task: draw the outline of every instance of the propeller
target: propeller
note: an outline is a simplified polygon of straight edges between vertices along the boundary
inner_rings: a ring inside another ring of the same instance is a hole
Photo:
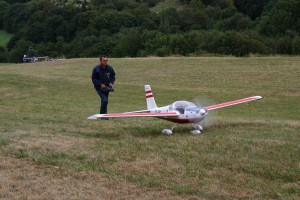
[[[202,127],[209,127],[216,123],[217,119],[217,112],[215,111],[207,113],[207,111],[208,112],[204,107],[216,104],[212,100],[206,97],[202,97],[198,96],[199,97],[195,97],[192,101],[196,106],[200,108],[200,111],[201,115],[208,114],[207,115],[203,121],[200,123],[204,126]]]

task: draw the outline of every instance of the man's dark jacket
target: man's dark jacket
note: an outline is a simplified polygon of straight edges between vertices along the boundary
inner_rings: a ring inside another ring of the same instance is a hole
[[[107,64],[105,68],[99,65],[98,65],[94,67],[92,73],[92,81],[96,90],[99,90],[102,84],[105,84],[107,87],[110,83],[113,84],[114,84],[115,78],[115,73],[113,67]]]

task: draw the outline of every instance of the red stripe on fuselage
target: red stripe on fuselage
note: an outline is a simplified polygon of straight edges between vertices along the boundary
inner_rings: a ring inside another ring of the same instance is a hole
[[[152,95],[148,95],[150,96],[146,96],[146,98],[150,98],[154,96]]]
[[[164,117],[168,117],[177,116],[177,113],[175,112],[163,112],[161,113],[120,113],[104,114],[103,113],[102,118],[117,117],[160,117],[160,116]]]
[[[201,121],[200,117],[198,120],[198,118],[190,119],[184,119],[169,117],[160,117],[158,118],[162,119],[176,123],[197,123]]]
[[[144,92],[147,94],[148,93],[152,93],[152,91],[151,90]]]

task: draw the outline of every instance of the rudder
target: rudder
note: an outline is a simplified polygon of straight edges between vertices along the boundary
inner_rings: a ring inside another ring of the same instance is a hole
[[[155,101],[154,96],[151,89],[150,85],[145,85],[145,94],[147,105],[147,109],[149,110],[157,108],[156,102]]]

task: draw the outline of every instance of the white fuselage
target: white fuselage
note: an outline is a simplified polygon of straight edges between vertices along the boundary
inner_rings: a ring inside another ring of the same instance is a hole
[[[165,117],[158,117],[162,119],[163,119],[177,123],[198,123],[204,119],[207,114],[207,112],[205,109],[198,107],[194,104],[190,102],[184,101],[178,101],[166,106],[162,107],[158,107],[150,110],[150,113],[161,113],[176,112],[180,115],[179,116]]]

